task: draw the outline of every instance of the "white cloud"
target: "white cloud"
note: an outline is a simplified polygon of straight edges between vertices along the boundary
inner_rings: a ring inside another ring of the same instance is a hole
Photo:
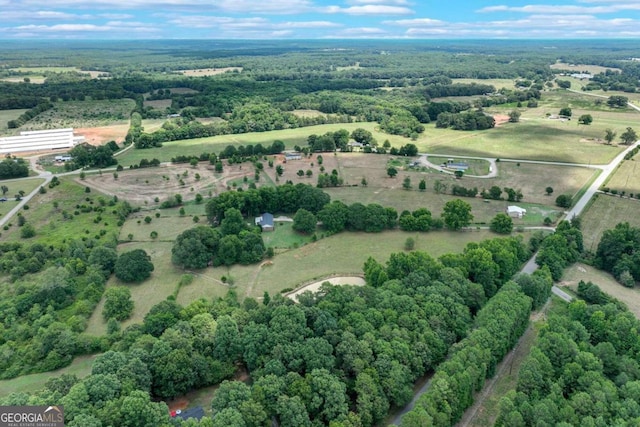
[[[387,25],[393,25],[413,27],[432,26],[437,26],[446,25],[447,23],[443,21],[434,19],[426,18],[418,18],[416,19],[410,19],[400,20],[386,21],[382,22]]]
[[[157,32],[159,30],[150,24],[138,23],[129,23],[132,25],[122,25],[123,23],[114,22],[110,25],[80,24],[67,24],[45,25],[24,25],[15,27],[11,30],[22,32],[27,32],[36,34],[51,33],[92,33],[115,32],[124,31],[128,32],[147,33]]]
[[[489,6],[478,10],[479,13],[506,12],[554,14],[602,14],[613,13],[628,10],[640,10],[640,3],[636,2],[626,4],[615,4],[607,6],[586,6],[564,5],[543,5],[509,6],[505,5]]]
[[[0,16],[0,21],[36,21],[47,20],[52,21],[57,20],[92,19],[94,16],[86,14],[81,15],[49,10],[43,11],[15,10],[4,10]]]
[[[97,8],[122,9],[135,9],[148,7],[155,10],[168,7],[186,9],[195,8],[199,11],[212,12],[254,14],[254,13],[277,14],[296,14],[312,10],[312,3],[308,0],[181,0],[20,0],[20,6],[26,6],[45,5],[49,7],[65,7],[79,9]]]
[[[382,5],[370,5],[358,6],[353,6],[345,8],[337,6],[329,6],[320,10],[326,13],[342,13],[352,15],[403,15],[416,13],[414,11],[406,7]]]
[[[410,3],[406,0],[350,0],[346,3],[360,5],[372,5],[376,4],[391,5],[409,5]]]

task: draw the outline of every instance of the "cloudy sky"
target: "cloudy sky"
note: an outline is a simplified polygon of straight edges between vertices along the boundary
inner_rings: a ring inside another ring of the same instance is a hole
[[[226,38],[269,39],[382,38],[447,39],[474,38],[640,38],[640,0],[348,0],[0,0],[0,39],[222,39]]]

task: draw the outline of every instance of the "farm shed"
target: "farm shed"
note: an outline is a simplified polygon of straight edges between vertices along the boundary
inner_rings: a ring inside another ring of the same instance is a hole
[[[272,214],[270,213],[264,213],[260,216],[255,218],[255,224],[261,227],[263,232],[264,231],[273,231],[274,229],[274,218]]]
[[[10,154],[20,152],[61,149],[67,149],[73,147],[84,140],[84,136],[75,136],[72,128],[67,128],[63,129],[34,131],[21,131],[19,136],[4,137],[0,139],[0,154]]]
[[[285,155],[285,159],[286,161],[295,160],[301,160],[302,158],[302,157],[301,153],[297,152],[286,152]]]
[[[512,218],[521,218],[526,215],[526,209],[513,205],[507,207],[507,214]]]

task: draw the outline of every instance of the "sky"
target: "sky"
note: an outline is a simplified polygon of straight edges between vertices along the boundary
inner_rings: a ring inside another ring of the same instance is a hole
[[[362,39],[573,39],[596,38],[640,38],[640,0],[340,0],[0,0],[0,39],[126,39]]]

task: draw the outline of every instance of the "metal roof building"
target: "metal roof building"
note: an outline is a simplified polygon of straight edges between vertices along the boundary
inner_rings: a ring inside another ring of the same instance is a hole
[[[0,154],[9,154],[21,152],[61,149],[66,149],[74,147],[77,144],[84,141],[84,136],[75,136],[72,128],[67,128],[63,129],[34,131],[26,131],[20,132],[20,136],[0,137]]]

